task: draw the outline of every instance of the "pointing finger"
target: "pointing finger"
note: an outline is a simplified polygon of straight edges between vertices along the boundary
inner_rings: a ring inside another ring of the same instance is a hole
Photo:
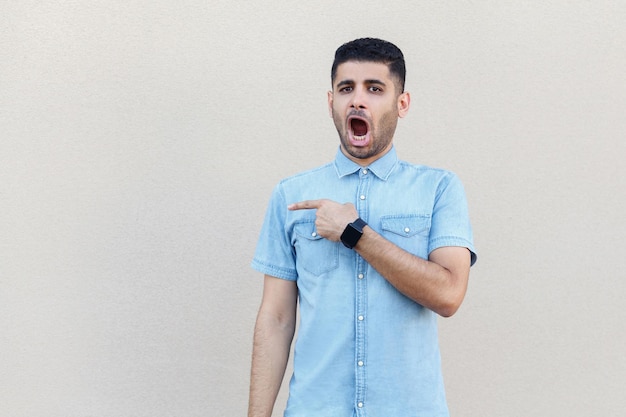
[[[321,201],[323,200],[306,200],[299,202],[290,204],[287,208],[290,210],[313,209],[318,209],[321,205]]]

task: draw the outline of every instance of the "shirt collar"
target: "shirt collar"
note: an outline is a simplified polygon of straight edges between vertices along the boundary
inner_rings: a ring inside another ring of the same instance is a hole
[[[392,147],[387,153],[367,167],[362,167],[344,155],[340,148],[338,148],[334,164],[338,175],[340,177],[352,174],[362,168],[366,168],[382,180],[387,180],[398,160],[395,148],[393,145]]]

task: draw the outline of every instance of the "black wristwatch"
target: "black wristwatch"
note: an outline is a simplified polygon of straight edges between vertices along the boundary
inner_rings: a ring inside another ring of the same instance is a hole
[[[343,232],[340,239],[345,246],[350,249],[354,248],[361,237],[363,233],[363,228],[368,224],[360,218],[358,218],[353,222],[348,224],[346,228]]]

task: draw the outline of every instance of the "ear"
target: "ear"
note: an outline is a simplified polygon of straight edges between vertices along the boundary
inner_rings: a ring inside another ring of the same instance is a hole
[[[333,112],[332,110],[333,104],[333,91],[328,91],[327,95],[328,97],[328,107],[329,115],[332,119],[333,116]]]
[[[410,106],[410,94],[407,92],[405,92],[399,95],[397,102],[398,112],[399,117],[402,118],[407,114]]]

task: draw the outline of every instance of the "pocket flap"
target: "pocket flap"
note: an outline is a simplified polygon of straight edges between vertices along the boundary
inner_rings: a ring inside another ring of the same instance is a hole
[[[409,216],[387,216],[381,218],[381,224],[382,230],[393,233],[400,236],[409,237],[417,235],[428,235],[431,223],[431,217],[428,215],[411,215]]]
[[[319,240],[323,238],[317,233],[316,228],[314,222],[302,222],[304,223],[299,223],[294,226],[294,230],[296,234],[308,240]]]

